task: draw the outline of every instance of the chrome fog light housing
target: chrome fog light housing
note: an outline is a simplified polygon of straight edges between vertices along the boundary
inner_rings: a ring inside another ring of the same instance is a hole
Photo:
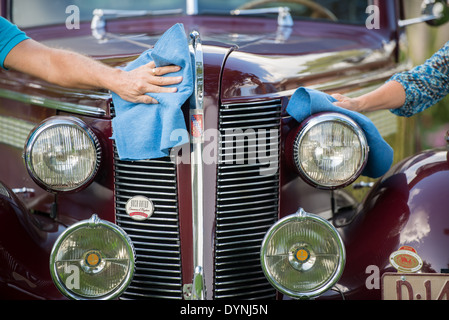
[[[52,279],[59,290],[67,297],[80,300],[91,299],[112,299],[121,294],[132,280],[135,266],[135,255],[132,242],[123,230],[114,224],[100,219],[94,214],[91,219],[82,221],[71,226],[60,235],[53,247],[50,259],[50,268]]]
[[[344,244],[338,231],[326,220],[316,215],[310,214],[299,208],[298,212],[282,219],[272,226],[265,236],[261,249],[261,264],[266,277],[277,290],[291,297],[302,299],[319,296],[334,286],[342,274],[346,260]]]
[[[361,173],[366,164],[369,150],[367,140],[362,129],[351,119],[343,114],[333,113],[325,113],[309,119],[295,137],[293,144],[293,159],[297,169],[306,181],[316,187],[327,189],[333,189],[346,186],[354,181]]]
[[[24,157],[26,166],[29,173],[35,182],[45,189],[54,192],[74,191],[86,185],[93,179],[99,167],[101,155],[101,149],[97,138],[90,128],[82,121],[73,117],[52,117],[40,124],[29,136],[25,148]]]

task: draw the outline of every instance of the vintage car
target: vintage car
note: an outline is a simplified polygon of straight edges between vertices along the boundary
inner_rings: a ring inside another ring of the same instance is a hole
[[[243,0],[101,1],[1,0],[0,14],[19,26],[29,36],[45,44],[80,52],[115,67],[125,67],[147,50],[151,50],[166,30],[179,23],[184,27],[192,64],[193,94],[181,106],[187,129],[192,125],[188,145],[175,146],[167,157],[131,160],[119,158],[111,125],[116,114],[113,93],[103,90],[81,90],[60,87],[12,70],[0,70],[0,297],[4,299],[260,299],[447,299],[449,295],[449,226],[447,181],[449,166],[446,149],[417,152],[414,118],[400,118],[385,110],[366,114],[386,142],[394,149],[393,165],[379,177],[365,176],[362,171],[373,148],[367,145],[365,133],[355,120],[339,112],[317,113],[299,122],[286,111],[292,96],[301,87],[328,93],[338,92],[354,96],[378,87],[394,73],[410,68],[405,31],[408,24],[417,22],[440,23],[447,13],[446,1],[428,1],[416,17],[404,17],[404,6],[410,1],[325,0],[247,1]]]

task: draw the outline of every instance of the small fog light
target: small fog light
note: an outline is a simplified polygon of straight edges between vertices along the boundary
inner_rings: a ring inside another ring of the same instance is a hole
[[[107,221],[101,220],[95,215],[91,219],[82,221],[69,227],[57,240],[52,251],[50,261],[50,268],[53,281],[61,292],[69,298],[78,299],[111,299],[118,296],[127,287],[133,276],[135,262],[133,246],[130,239],[121,228]]]
[[[343,272],[345,261],[345,248],[338,231],[326,220],[318,216],[304,212],[301,208],[297,213],[283,218],[270,228],[263,241],[261,252],[261,264],[267,278],[278,291],[296,298],[310,298],[320,295],[332,287],[338,280]]]

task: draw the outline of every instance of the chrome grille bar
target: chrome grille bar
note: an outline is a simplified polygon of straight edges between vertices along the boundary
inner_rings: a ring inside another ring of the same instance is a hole
[[[260,299],[275,298],[276,292],[266,279],[260,265],[260,251],[261,243],[266,232],[277,219],[278,215],[279,177],[278,165],[279,161],[281,108],[280,100],[270,102],[227,105],[221,107],[219,126],[221,140],[219,144],[219,155],[217,173],[216,221],[214,293],[214,299],[236,298],[241,299]],[[258,135],[264,129],[267,134],[265,138]],[[244,145],[236,143],[237,139],[244,139]],[[267,150],[263,156],[256,152],[261,150]],[[255,153],[251,147],[255,147]],[[276,165],[270,167],[270,163]]]
[[[114,167],[116,219],[118,225],[122,227],[130,237],[135,247],[136,253],[136,270],[133,281],[121,297],[123,299],[166,298],[173,299],[182,299],[182,287],[180,241],[176,173],[176,166],[169,157],[161,159],[138,161],[120,161],[115,151]],[[153,202],[155,209],[154,213],[148,220],[136,221],[129,217],[125,210],[126,202],[135,195],[142,195],[147,197]]]

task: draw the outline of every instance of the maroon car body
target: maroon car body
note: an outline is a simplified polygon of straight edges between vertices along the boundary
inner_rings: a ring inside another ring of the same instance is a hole
[[[166,30],[176,23],[183,23],[187,33],[195,29],[201,37],[204,57],[204,129],[224,130],[223,110],[233,106],[268,106],[275,116],[246,113],[243,119],[258,124],[266,121],[279,130],[279,172],[264,183],[272,188],[255,189],[248,196],[250,201],[236,197],[225,198],[220,180],[227,171],[216,162],[203,165],[204,203],[203,226],[200,232],[203,238],[205,299],[236,298],[234,299],[281,297],[263,275],[259,261],[260,244],[266,231],[279,219],[294,213],[300,207],[308,212],[325,215],[333,209],[333,198],[341,210],[329,219],[339,231],[346,247],[345,269],[337,285],[339,291],[329,290],[321,298],[341,299],[382,299],[381,276],[386,272],[396,272],[390,262],[390,255],[403,246],[413,247],[423,262],[422,273],[445,273],[449,267],[449,217],[447,213],[448,192],[445,186],[449,168],[446,150],[430,151],[404,158],[413,154],[413,119],[399,119],[385,111],[372,116],[373,121],[387,141],[395,148],[395,164],[390,171],[375,181],[362,177],[352,185],[340,190],[325,190],[308,185],[288,163],[291,156],[288,135],[300,125],[286,113],[285,108],[293,92],[299,87],[310,87],[331,93],[338,92],[355,95],[378,86],[394,73],[409,67],[402,46],[405,29],[397,24],[402,18],[403,1],[378,1],[380,28],[370,29],[364,24],[350,24],[311,20],[294,20],[294,27],[281,28],[272,16],[175,15],[133,17],[107,20],[107,33],[120,36],[102,42],[92,35],[90,21],[81,23],[79,29],[69,29],[63,24],[23,28],[29,36],[50,46],[57,46],[84,53],[113,66],[121,66],[134,59],[144,50],[153,45]],[[11,299],[65,299],[53,282],[49,267],[50,255],[55,242],[68,227],[93,215],[121,226],[135,242],[146,242],[145,238],[132,235],[133,229],[122,222],[123,206],[121,200],[134,176],[124,176],[134,163],[119,160],[114,151],[111,122],[114,113],[110,93],[103,90],[79,90],[62,88],[11,70],[0,72],[1,165],[0,174],[0,297]],[[147,245],[149,250],[161,255],[146,268],[139,266],[123,298],[159,298],[188,299],[195,270],[194,260],[191,167],[188,163],[174,164],[168,159],[156,159],[138,165],[155,168],[154,176],[167,176],[166,187],[143,184],[130,189],[149,190],[156,208],[154,228],[147,232],[155,241]],[[102,151],[100,166],[93,182],[74,192],[48,192],[31,179],[23,160],[23,145],[34,126],[51,117],[75,117],[83,121],[97,136]],[[241,235],[248,229],[256,230],[243,248],[220,236],[234,226]],[[248,220],[226,222],[225,212],[229,206],[246,210],[254,206],[261,214],[248,214]],[[12,19],[11,1],[3,0],[0,4],[1,16]],[[246,253],[244,261],[258,260],[244,272],[237,270],[242,252]],[[244,186],[251,186],[252,177],[239,172],[231,174]],[[371,188],[354,189],[368,181],[374,183]],[[189,106],[187,102],[183,108],[187,118]],[[234,262],[223,267],[223,261]],[[212,140],[204,144],[218,144]]]

